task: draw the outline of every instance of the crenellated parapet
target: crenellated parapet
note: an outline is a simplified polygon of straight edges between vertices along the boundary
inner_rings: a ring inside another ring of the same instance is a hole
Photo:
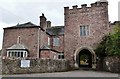
[[[107,9],[108,7],[108,2],[106,1],[101,0],[94,3],[91,3],[90,7],[87,6],[87,4],[82,4],[80,8],[79,9],[78,5],[76,5],[72,6],[72,9],[71,9],[68,7],[64,7],[64,11],[65,15],[67,13],[69,13],[69,11],[73,11],[72,12],[77,10],[78,11],[84,11],[86,8],[86,10],[90,10],[90,11],[95,9],[96,7],[97,9],[102,7]]]

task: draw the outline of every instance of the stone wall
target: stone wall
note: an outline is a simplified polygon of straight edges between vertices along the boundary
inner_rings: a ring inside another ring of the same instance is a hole
[[[118,56],[110,56],[112,57],[108,57],[104,58],[103,65],[103,70],[116,73],[120,73],[120,57]]]
[[[26,74],[31,73],[38,73],[53,72],[66,71],[70,68],[67,67],[69,67],[68,62],[67,60],[59,60],[45,59],[30,59],[30,67],[24,68],[21,67],[21,60],[19,59],[15,60],[17,59],[11,59],[13,60],[7,59],[3,59],[2,63],[3,67],[2,65],[3,69],[2,67],[3,74],[22,74],[20,73],[24,74],[28,73]]]
[[[1,49],[0,51],[0,76],[2,73],[2,65],[1,54]]]

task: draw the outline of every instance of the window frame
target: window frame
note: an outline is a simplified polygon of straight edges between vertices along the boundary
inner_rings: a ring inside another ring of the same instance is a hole
[[[53,46],[60,46],[60,38],[58,37],[54,37],[53,40]],[[56,40],[56,41],[55,42],[55,40]]]
[[[18,57],[23,58],[24,58],[28,57],[28,53],[25,49],[24,51],[20,50],[9,50],[11,51],[7,51],[7,57],[13,57],[20,58]]]
[[[57,59],[64,59],[64,53],[62,52],[63,53],[59,53]]]
[[[51,41],[49,36],[48,38],[48,46],[52,45],[51,44]]]
[[[80,25],[80,33],[79,31],[80,37],[82,37],[89,36],[90,34],[90,26],[88,25]]]

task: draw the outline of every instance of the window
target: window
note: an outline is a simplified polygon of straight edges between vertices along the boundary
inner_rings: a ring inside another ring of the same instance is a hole
[[[59,53],[58,55],[58,59],[64,59],[64,53]]]
[[[14,52],[12,52],[12,58],[14,56]]]
[[[18,38],[17,43],[20,44],[21,42],[21,37],[19,35]]]
[[[23,57],[23,52],[19,52],[21,53],[21,57]]]
[[[60,45],[59,42],[59,38],[53,38],[53,46],[59,46]]]
[[[20,51],[22,52],[18,51],[7,51],[7,57],[27,57],[28,56],[28,52],[26,51]]]
[[[50,37],[48,37],[48,46],[50,46]]]
[[[17,52],[15,52],[15,56],[18,57],[17,54]]]
[[[86,26],[80,26],[80,36],[88,36],[89,34],[89,26],[88,25]]]
[[[18,52],[18,57],[20,57],[20,52]]]

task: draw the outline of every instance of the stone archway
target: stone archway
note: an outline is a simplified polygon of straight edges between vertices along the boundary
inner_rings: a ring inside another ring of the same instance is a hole
[[[80,67],[80,63],[78,62],[80,62],[80,58],[79,58],[81,54],[79,53],[81,53],[85,50],[87,50],[85,51],[89,53],[87,54],[88,53],[85,54],[89,56],[90,62],[89,63],[89,68],[91,65],[91,68],[96,68],[96,55],[94,51],[91,47],[86,46],[82,46],[82,47],[77,48],[74,54],[75,66],[75,67],[79,68]],[[83,54],[84,54],[84,53],[83,52]],[[91,55],[91,58],[90,56]]]
[[[79,67],[86,67],[91,68],[92,66],[92,55],[90,51],[86,49],[84,49],[80,51],[77,57],[77,62]]]

